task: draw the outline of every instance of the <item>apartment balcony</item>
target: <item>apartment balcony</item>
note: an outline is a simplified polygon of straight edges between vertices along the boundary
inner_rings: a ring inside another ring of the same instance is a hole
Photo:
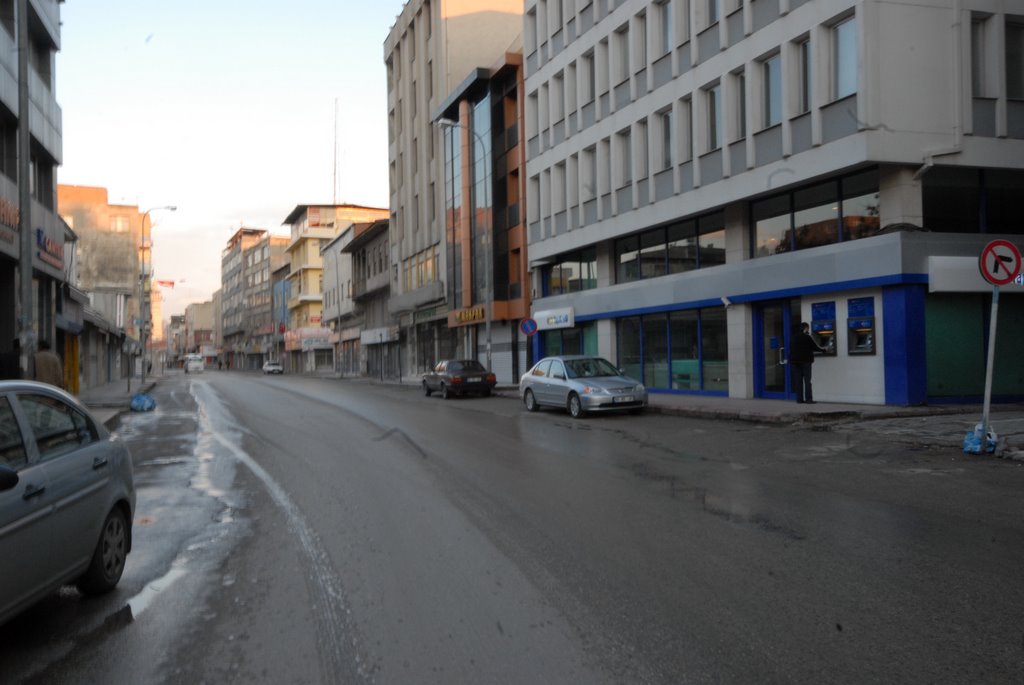
[[[388,272],[383,272],[365,280],[358,280],[353,282],[353,300],[358,301],[368,298],[379,292],[389,288]]]

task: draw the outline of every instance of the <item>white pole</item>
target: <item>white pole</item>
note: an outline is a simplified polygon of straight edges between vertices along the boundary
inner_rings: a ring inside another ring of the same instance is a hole
[[[994,285],[993,290],[990,320],[989,338],[983,410],[980,439],[983,453],[988,450],[988,439],[989,421],[994,362],[999,296],[999,285]]]

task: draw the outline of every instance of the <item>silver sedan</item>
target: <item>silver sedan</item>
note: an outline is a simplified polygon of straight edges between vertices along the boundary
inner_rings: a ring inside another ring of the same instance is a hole
[[[520,395],[528,411],[535,411],[542,406],[565,408],[572,417],[579,418],[588,412],[629,410],[640,411],[646,407],[648,399],[647,390],[640,382],[625,375],[608,361],[600,357],[582,356],[556,356],[542,359],[521,377],[519,387]]]
[[[120,580],[131,545],[135,494],[131,457],[125,445],[109,433],[73,396],[51,385],[27,381],[0,381],[0,624],[62,586],[73,582],[84,594],[100,594],[112,590]]]

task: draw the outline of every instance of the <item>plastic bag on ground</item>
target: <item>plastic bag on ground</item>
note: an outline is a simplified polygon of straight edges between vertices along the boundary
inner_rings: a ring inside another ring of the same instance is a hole
[[[146,412],[154,410],[156,406],[156,402],[154,398],[149,395],[141,393],[136,393],[131,397],[130,407],[132,411],[141,412]]]
[[[965,453],[980,454],[984,451],[988,453],[994,453],[998,442],[998,438],[994,430],[990,428],[987,434],[987,438],[983,451],[982,428],[981,424],[977,424],[974,430],[966,433],[963,443],[963,450]]]

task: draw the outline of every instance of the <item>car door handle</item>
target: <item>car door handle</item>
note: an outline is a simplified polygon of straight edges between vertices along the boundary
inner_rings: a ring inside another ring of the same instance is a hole
[[[106,457],[95,457],[92,466],[93,470],[98,470],[107,466],[109,462]]]
[[[23,494],[23,499],[28,500],[41,495],[45,492],[45,486],[41,487],[38,487],[32,484],[28,484]]]

